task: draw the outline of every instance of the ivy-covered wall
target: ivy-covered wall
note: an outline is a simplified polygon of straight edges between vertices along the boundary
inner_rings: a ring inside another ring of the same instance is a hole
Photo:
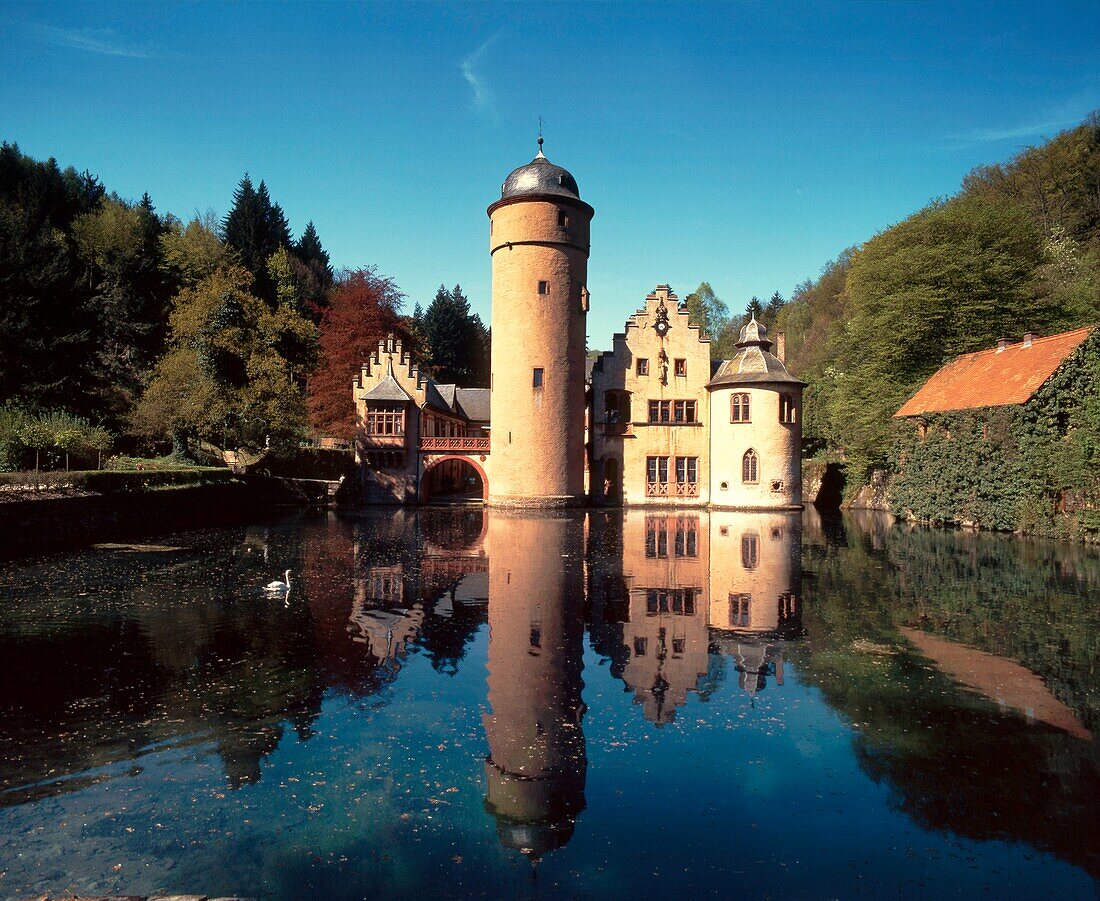
[[[1093,335],[1067,359],[1027,404],[927,415],[898,423],[893,459],[892,500],[895,513],[925,522],[966,524],[982,528],[1063,537],[1094,538],[1100,535],[1100,336]]]

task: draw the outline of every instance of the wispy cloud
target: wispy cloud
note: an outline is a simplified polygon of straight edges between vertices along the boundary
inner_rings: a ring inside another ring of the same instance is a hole
[[[1080,94],[1048,109],[1040,116],[1011,124],[975,127],[947,137],[948,149],[958,149],[1005,142],[1035,140],[1049,137],[1058,132],[1081,123],[1090,110],[1095,107],[1095,99]]]
[[[96,54],[109,56],[140,59],[161,58],[171,55],[165,53],[127,46],[117,38],[112,29],[77,29],[40,25],[28,25],[28,32],[41,42],[55,46],[79,50]]]
[[[498,37],[499,33],[493,35],[486,40],[463,60],[460,65],[461,73],[472,89],[474,106],[479,112],[495,114],[495,97],[479,69],[482,58]]]

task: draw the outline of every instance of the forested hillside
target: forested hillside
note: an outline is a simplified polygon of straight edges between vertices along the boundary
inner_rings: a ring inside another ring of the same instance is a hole
[[[958,194],[932,203],[829,264],[815,281],[803,283],[776,317],[776,328],[786,331],[789,368],[808,382],[805,429],[808,447],[848,463],[850,481],[859,481],[870,468],[887,464],[891,443],[891,416],[929,375],[955,355],[993,346],[999,336],[1020,337],[1027,329],[1046,334],[1100,321],[1100,117],[1094,114],[1087,122],[1003,163],[978,168],[966,176]]]
[[[112,450],[163,451],[171,443],[179,455],[202,443],[219,448],[291,449],[311,434],[352,435],[351,379],[366,351],[391,330],[403,336],[427,369],[467,383],[487,377],[488,333],[459,289],[441,290],[422,318],[401,316],[404,295],[370,266],[335,273],[312,221],[295,240],[285,214],[262,180],[257,185],[245,174],[223,219],[211,213],[185,221],[156,209],[148,194],[135,203],[110,192],[94,175],[31,158],[13,144],[0,144],[0,470],[62,465],[69,454],[88,464]]]

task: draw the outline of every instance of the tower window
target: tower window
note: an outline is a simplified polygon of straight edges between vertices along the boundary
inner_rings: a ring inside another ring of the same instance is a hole
[[[749,570],[754,569],[758,566],[759,560],[759,539],[757,535],[752,533],[742,534],[741,541],[741,550],[742,566]]]
[[[533,388],[542,388],[544,381],[544,368],[533,368]]]
[[[746,393],[736,393],[731,396],[731,422],[735,423],[751,421],[750,405],[750,396]]]
[[[758,457],[755,451],[751,448],[743,455],[742,466],[742,481],[747,484],[753,484],[758,483]]]
[[[566,228],[569,226],[569,220],[568,216],[565,211],[559,209],[558,214],[558,223],[559,227]]]
[[[797,407],[794,395],[790,394],[781,394],[779,400],[779,419],[781,423],[788,424],[794,424],[797,420]]]
[[[549,295],[549,285],[547,281],[541,280],[538,283],[538,295]]]
[[[677,358],[674,362],[674,372],[676,377],[686,377],[687,373],[687,360],[682,358]]]
[[[638,358],[636,362],[636,372],[638,376],[649,376],[649,362],[648,358]]]

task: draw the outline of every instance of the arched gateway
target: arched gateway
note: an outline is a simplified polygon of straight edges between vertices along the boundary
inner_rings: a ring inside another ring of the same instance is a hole
[[[480,461],[475,457],[459,454],[425,456],[423,460],[423,471],[421,475],[419,502],[424,503],[450,501],[486,501],[488,497],[488,477]]]

